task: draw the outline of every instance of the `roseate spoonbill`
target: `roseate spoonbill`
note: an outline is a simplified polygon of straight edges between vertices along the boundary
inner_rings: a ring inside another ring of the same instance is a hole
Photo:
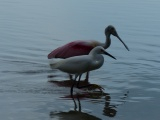
[[[50,64],[52,69],[58,69],[69,74],[71,74],[75,75],[74,83],[76,80],[78,76],[79,78],[78,82],[79,80],[80,82],[81,76],[82,74],[86,72],[92,71],[93,70],[98,69],[102,66],[104,62],[104,57],[100,54],[105,54],[113,58],[113,59],[117,59],[105,51],[105,50],[102,46],[98,46],[96,47],[90,51],[89,55],[85,55],[70,57],[71,58],[62,59],[58,61],[55,61],[55,63]],[[74,82],[71,88],[71,95],[73,95],[73,92]],[[78,88],[80,87],[78,86],[77,86]]]
[[[127,46],[122,40],[119,36],[114,26],[110,25],[107,27],[106,27],[105,31],[106,39],[105,43],[101,43],[97,41],[93,40],[80,40],[74,41],[57,48],[58,49],[53,50],[49,55],[48,53],[48,59],[57,58],[63,58],[63,59],[75,56],[86,55],[90,54],[89,53],[93,48],[97,46],[101,46],[106,49],[110,46],[111,42],[111,40],[110,36],[112,35],[118,38],[123,44],[128,51],[129,51],[129,48]],[[87,72],[86,79],[84,79],[88,81],[89,76],[89,72]],[[70,74],[70,78],[71,80],[71,76]]]

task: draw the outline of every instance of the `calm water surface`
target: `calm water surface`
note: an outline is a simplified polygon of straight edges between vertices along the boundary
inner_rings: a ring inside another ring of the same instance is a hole
[[[160,2],[157,0],[136,0],[132,1],[126,0],[121,1],[105,0],[98,1],[86,0],[76,1],[72,0],[68,1],[64,0],[59,1],[55,0],[33,0],[35,1],[27,0],[0,0],[0,77],[0,117],[4,120],[70,120],[74,119],[99,120],[97,119],[108,120],[159,120],[160,102],[160,56],[159,52],[160,44],[160,18],[159,14],[160,8]],[[60,71],[52,71],[49,66],[47,58],[47,54],[55,48],[73,40],[82,39],[86,40],[93,39],[104,43],[104,28],[110,24],[115,26],[120,36],[130,49],[129,53],[123,46],[118,39],[112,36],[112,43],[108,51],[118,59],[116,61],[106,56],[103,67],[90,73],[90,82],[105,87],[104,94],[95,94],[87,96],[83,96],[76,95],[75,101],[78,107],[76,112],[74,109],[75,107],[74,101],[68,97],[70,89],[69,87],[62,87],[47,81],[60,81],[68,80],[68,76]]]

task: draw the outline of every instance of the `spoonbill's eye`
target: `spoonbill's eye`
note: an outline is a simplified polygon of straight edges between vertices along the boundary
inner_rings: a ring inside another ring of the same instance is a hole
[[[116,30],[113,28],[110,29],[112,33],[113,32]]]

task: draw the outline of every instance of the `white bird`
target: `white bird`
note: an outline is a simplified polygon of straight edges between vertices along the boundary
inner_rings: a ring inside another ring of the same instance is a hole
[[[100,46],[98,46],[96,47],[90,51],[91,52],[87,55],[76,56],[64,59],[61,59],[50,64],[50,65],[52,69],[58,69],[69,74],[75,75],[75,77],[74,82],[75,82],[78,76],[79,76],[79,81],[80,79],[82,74],[86,72],[92,71],[93,70],[98,69],[102,66],[104,62],[104,57],[100,54],[105,54],[113,58],[113,59],[117,59],[111,55],[110,54],[106,52],[104,48]],[[73,90],[74,84],[73,84],[71,88],[71,95],[73,94]]]

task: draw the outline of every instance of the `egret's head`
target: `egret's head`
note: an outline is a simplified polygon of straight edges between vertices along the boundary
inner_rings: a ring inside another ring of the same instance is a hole
[[[102,46],[98,46],[96,47],[93,49],[91,49],[93,50],[89,53],[93,55],[96,54],[104,54],[109,56],[113,58],[113,59],[117,59],[116,58],[107,52],[105,50]]]

